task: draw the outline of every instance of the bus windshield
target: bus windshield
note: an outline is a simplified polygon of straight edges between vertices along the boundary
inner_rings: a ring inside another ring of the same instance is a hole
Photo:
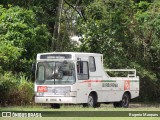
[[[73,62],[64,61],[60,62],[58,61],[54,61],[52,62],[39,62],[37,65],[36,79],[36,83],[40,85],[51,85],[55,84],[59,85],[64,84],[71,84],[75,83],[75,66]]]

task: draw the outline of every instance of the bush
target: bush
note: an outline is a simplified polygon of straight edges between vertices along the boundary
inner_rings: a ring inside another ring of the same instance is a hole
[[[16,78],[18,78],[19,84],[19,86],[17,86],[17,91],[12,91],[10,94],[10,96],[19,96],[13,99],[15,100],[9,103],[12,103],[18,105],[24,105],[32,103],[32,99],[34,94],[33,84],[32,82],[28,82],[28,78],[23,74],[21,74]]]
[[[10,72],[8,72],[0,75],[0,91],[1,89],[0,96],[0,104],[1,106],[12,105],[24,105],[32,103],[32,99],[34,94],[33,85],[33,83],[27,80],[29,79],[23,74],[22,73],[18,75],[14,75]]]
[[[10,97],[9,93],[13,90],[17,88],[17,84],[18,82],[15,77],[14,77],[12,73],[8,72],[9,73],[5,73],[3,76],[1,73],[0,78],[0,92],[1,90],[0,95],[0,104],[4,106],[7,104],[8,104],[8,99],[9,101]]]

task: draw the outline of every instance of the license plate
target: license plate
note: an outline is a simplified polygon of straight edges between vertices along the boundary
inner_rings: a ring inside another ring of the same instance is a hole
[[[56,99],[50,99],[50,101],[54,102],[58,100]]]

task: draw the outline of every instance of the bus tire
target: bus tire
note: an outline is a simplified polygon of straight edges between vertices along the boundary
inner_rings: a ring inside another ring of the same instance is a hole
[[[58,109],[60,108],[60,104],[54,103],[55,104],[51,104],[51,108]]]
[[[88,97],[88,102],[87,103],[88,107],[91,107],[96,108],[98,104],[97,101],[97,99],[95,95],[91,93]]]
[[[130,100],[130,97],[128,93],[124,93],[122,98],[121,105],[123,108],[128,108]]]
[[[119,102],[114,102],[113,105],[116,109],[118,107],[121,108],[119,107],[128,108],[130,100],[130,97],[128,93],[124,93],[121,101]]]

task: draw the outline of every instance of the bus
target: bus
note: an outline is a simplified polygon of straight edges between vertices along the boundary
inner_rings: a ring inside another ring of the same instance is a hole
[[[81,104],[85,107],[95,107],[93,108],[100,107],[100,103],[113,103],[113,107],[121,107],[128,108],[130,100],[139,96],[139,76],[136,75],[136,69],[104,69],[103,62],[103,54],[94,53],[72,52],[52,52],[50,53],[41,53],[37,54],[36,62],[34,90],[35,94],[35,103],[50,103],[52,108],[60,108],[60,104]],[[126,73],[121,76],[112,76],[113,72]],[[111,73],[111,75],[108,74]]]

